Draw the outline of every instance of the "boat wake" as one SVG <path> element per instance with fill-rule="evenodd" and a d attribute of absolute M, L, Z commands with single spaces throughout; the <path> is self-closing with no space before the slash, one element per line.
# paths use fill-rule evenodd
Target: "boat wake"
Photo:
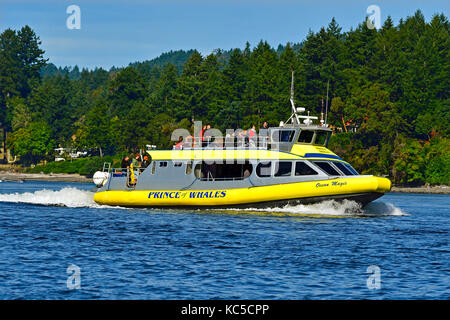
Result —
<path fill-rule="evenodd" d="M 408 214 L 392 204 L 377 201 L 369 204 L 363 208 L 356 202 L 347 200 L 340 202 L 330 200 L 314 204 L 302 205 L 289 205 L 273 208 L 257 208 L 212 210 L 216 211 L 234 213 L 240 212 L 245 213 L 287 215 L 332 216 L 402 216 Z M 57 206 L 77 208 L 87 207 L 88 208 L 123 208 L 121 207 L 114 207 L 96 204 L 93 199 L 94 192 L 79 189 L 71 187 L 67 187 L 57 191 L 44 189 L 32 192 L 5 194 L 0 194 L 0 202 L 21 203 L 48 206 Z"/>
<path fill-rule="evenodd" d="M 340 202 L 333 200 L 327 200 L 319 203 L 311 204 L 288 205 L 280 207 L 270 208 L 258 208 L 236 209 L 227 209 L 231 210 L 252 213 L 269 213 L 277 215 L 295 215 L 318 216 L 369 216 L 373 217 L 382 216 L 404 216 L 408 214 L 397 207 L 390 203 L 378 202 L 374 202 L 370 203 L 363 208 L 356 202 L 348 200 L 340 201 Z"/>
<path fill-rule="evenodd" d="M 32 192 L 5 194 L 0 194 L 0 202 L 23 203 L 50 206 L 79 207 L 102 207 L 94 202 L 93 197 L 94 193 L 89 191 L 70 187 L 67 187 L 57 191 L 44 189 Z"/>

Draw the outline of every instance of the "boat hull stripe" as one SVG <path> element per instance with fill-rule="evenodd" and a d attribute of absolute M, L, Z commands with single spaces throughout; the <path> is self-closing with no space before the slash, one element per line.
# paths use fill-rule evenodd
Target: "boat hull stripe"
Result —
<path fill-rule="evenodd" d="M 331 155 L 316 153 L 308 153 L 304 155 L 304 158 L 326 158 L 335 159 L 343 161 L 339 156 Z"/>

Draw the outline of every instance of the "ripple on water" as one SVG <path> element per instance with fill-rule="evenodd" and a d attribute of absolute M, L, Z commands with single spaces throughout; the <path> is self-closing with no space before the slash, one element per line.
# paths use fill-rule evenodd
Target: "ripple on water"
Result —
<path fill-rule="evenodd" d="M 449 213 L 449 198 L 444 196 L 399 195 L 389 194 L 363 208 L 351 202 L 338 203 L 331 201 L 310 205 L 286 206 L 268 210 L 260 209 L 236 210 L 137 210 L 98 206 L 92 200 L 92 193 L 73 184 L 37 184 L 25 182 L 12 189 L 0 189 L 0 239 L 1 299 L 190 299 L 381 299 L 425 299 L 448 298 L 450 238 Z M 72 263 L 81 269 L 81 290 L 67 290 L 67 268 Z M 372 291 L 367 288 L 367 266 L 380 266 L 382 290 Z"/>

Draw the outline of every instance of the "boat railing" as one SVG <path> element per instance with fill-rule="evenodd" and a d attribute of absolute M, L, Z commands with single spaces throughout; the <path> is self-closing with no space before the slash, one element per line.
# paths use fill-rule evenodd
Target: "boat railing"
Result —
<path fill-rule="evenodd" d="M 111 163 L 109 162 L 104 162 L 102 171 L 105 172 L 110 173 L 111 167 Z"/>
<path fill-rule="evenodd" d="M 120 177 L 129 174 L 130 170 L 129 166 L 128 168 L 112 168 L 110 169 L 112 173 L 113 177 Z M 138 167 L 133 169 L 136 175 L 136 172 L 139 176 L 146 168 L 147 167 Z"/>
<path fill-rule="evenodd" d="M 202 141 L 199 136 L 194 140 L 202 142 L 193 142 L 189 141 L 185 143 L 182 142 L 174 145 L 173 149 L 183 150 L 192 149 L 218 149 L 231 150 L 240 148 L 263 149 L 270 149 L 270 144 L 269 137 L 268 135 L 261 138 L 254 138 L 250 137 L 246 139 L 245 137 L 226 137 L 224 142 L 222 138 L 218 141 L 213 139 L 206 139 Z"/>
<path fill-rule="evenodd" d="M 124 177 L 126 178 L 127 186 L 133 188 L 135 187 L 139 176 L 146 168 L 142 167 L 138 167 L 133 169 L 133 173 L 134 177 L 132 177 L 130 167 L 126 168 L 114 168 L 110 169 L 111 171 L 111 177 L 114 178 Z"/>

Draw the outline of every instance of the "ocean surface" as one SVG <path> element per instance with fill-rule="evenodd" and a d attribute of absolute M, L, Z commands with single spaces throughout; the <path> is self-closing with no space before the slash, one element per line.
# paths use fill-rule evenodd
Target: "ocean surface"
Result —
<path fill-rule="evenodd" d="M 128 209 L 98 206 L 93 201 L 92 184 L 49 182 L 0 182 L 0 299 L 450 299 L 450 195 L 388 194 L 361 210 L 354 202 L 340 204 L 329 202 L 305 206 L 284 207 L 268 210 L 174 210 Z"/>

